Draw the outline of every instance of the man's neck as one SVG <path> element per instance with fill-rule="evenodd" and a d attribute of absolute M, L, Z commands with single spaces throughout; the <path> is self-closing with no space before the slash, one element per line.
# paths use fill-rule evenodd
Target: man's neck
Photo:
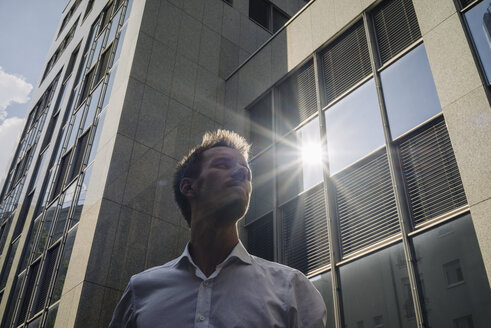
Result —
<path fill-rule="evenodd" d="M 194 262 L 208 278 L 215 270 L 217 265 L 223 262 L 237 244 L 239 240 L 237 230 L 235 223 L 225 226 L 217 227 L 205 220 L 197 220 L 192 223 L 191 230 L 190 251 Z"/>

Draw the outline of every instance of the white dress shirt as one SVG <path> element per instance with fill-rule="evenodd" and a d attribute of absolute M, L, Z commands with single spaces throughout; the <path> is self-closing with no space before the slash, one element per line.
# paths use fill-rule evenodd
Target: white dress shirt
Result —
<path fill-rule="evenodd" d="M 322 297 L 308 279 L 298 270 L 250 255 L 240 241 L 226 258 L 210 276 L 206 277 L 193 261 L 190 255 L 188 245 L 181 256 L 163 265 L 149 269 L 132 277 L 114 313 L 109 327 L 177 327 L 222 327 L 226 328 L 239 327 L 325 327 L 326 317 L 326 309 Z"/>

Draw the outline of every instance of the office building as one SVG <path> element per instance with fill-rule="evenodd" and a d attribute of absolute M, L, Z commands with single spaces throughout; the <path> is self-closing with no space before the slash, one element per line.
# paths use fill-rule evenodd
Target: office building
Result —
<path fill-rule="evenodd" d="M 67 1 L 39 86 L 33 92 L 27 121 L 0 193 L 0 313 L 2 327 L 105 327 L 131 275 L 180 255 L 190 234 L 173 200 L 171 181 L 176 162 L 199 140 L 205 131 L 223 127 L 245 134 L 253 144 L 250 163 L 254 179 L 250 211 L 239 225 L 241 237 L 251 253 L 295 267 L 306 274 L 322 294 L 328 309 L 328 327 L 486 327 L 491 321 L 491 244 L 488 237 L 491 232 L 491 147 L 491 49 L 488 42 L 490 0 L 348 0 L 188 0 L 87 0 Z"/>

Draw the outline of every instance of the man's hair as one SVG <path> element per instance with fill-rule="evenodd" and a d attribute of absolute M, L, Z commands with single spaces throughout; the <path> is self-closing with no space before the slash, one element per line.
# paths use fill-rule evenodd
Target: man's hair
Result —
<path fill-rule="evenodd" d="M 189 226 L 191 226 L 191 209 L 187 198 L 180 192 L 180 185 L 183 178 L 196 178 L 199 176 L 201 169 L 201 160 L 203 152 L 209 149 L 217 147 L 228 147 L 239 151 L 246 161 L 248 160 L 248 155 L 250 148 L 250 146 L 244 138 L 235 132 L 226 130 L 218 129 L 219 130 L 206 132 L 203 136 L 202 142 L 191 150 L 178 164 L 174 173 L 173 186 L 175 199 L 183 215 Z"/>

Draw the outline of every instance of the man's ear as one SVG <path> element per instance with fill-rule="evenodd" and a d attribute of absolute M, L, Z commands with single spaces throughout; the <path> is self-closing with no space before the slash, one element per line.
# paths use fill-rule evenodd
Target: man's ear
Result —
<path fill-rule="evenodd" d="M 180 186 L 179 186 L 181 194 L 188 198 L 190 198 L 194 197 L 195 193 L 193 184 L 194 180 L 195 179 L 189 178 L 183 178 L 180 183 Z"/>

